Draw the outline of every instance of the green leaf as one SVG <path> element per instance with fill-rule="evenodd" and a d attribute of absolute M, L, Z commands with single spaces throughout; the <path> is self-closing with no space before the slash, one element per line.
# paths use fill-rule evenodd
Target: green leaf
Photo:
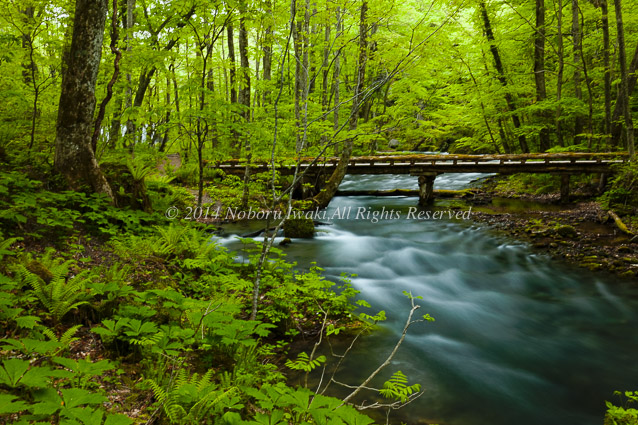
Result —
<path fill-rule="evenodd" d="M 7 414 L 16 413 L 25 410 L 28 405 L 27 403 L 21 400 L 17 401 L 13 401 L 19 397 L 9 394 L 0 394 L 0 414 Z"/>
<path fill-rule="evenodd" d="M 99 394 L 92 393 L 86 390 L 78 388 L 71 388 L 67 389 L 61 389 L 63 396 L 66 408 L 71 408 L 83 405 L 100 404 L 109 400 L 107 398 Z"/>
<path fill-rule="evenodd" d="M 222 419 L 226 425 L 238 425 L 242 423 L 242 419 L 240 414 L 236 412 L 231 411 L 227 411 L 222 417 Z"/>
<path fill-rule="evenodd" d="M 37 403 L 31 406 L 29 409 L 33 414 L 40 415 L 52 415 L 64 406 L 62 400 L 55 389 L 51 388 L 46 388 L 44 389 L 33 391 L 33 398 Z"/>
<path fill-rule="evenodd" d="M 133 423 L 133 420 L 126 416 L 121 414 L 109 414 L 106 419 L 104 425 L 129 425 Z"/>
<path fill-rule="evenodd" d="M 3 366 L 0 370 L 0 383 L 5 384 L 11 387 L 16 387 L 19 381 L 29 367 L 29 362 L 24 360 L 16 359 L 8 359 L 3 362 Z"/>
<path fill-rule="evenodd" d="M 36 324 L 41 320 L 39 317 L 35 316 L 22 316 L 15 319 L 18 327 L 22 328 L 33 329 Z"/>

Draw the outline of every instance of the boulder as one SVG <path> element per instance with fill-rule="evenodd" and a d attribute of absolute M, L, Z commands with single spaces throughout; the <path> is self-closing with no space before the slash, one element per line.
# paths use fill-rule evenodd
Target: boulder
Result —
<path fill-rule="evenodd" d="M 399 140 L 395 139 L 391 139 L 388 143 L 388 147 L 391 149 L 395 149 L 399 147 L 400 143 Z"/>
<path fill-rule="evenodd" d="M 283 226 L 284 238 L 312 238 L 314 235 L 315 228 L 313 220 L 309 218 L 287 218 Z"/>
<path fill-rule="evenodd" d="M 574 238 L 578 236 L 578 233 L 574 227 L 570 225 L 561 225 L 556 228 L 556 233 L 562 237 L 567 238 Z"/>

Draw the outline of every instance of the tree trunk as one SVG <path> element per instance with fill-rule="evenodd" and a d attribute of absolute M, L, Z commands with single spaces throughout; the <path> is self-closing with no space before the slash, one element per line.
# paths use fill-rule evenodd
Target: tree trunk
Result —
<path fill-rule="evenodd" d="M 239 42 L 239 47 L 241 72 L 239 80 L 238 103 L 244 106 L 242 113 L 242 115 L 245 121 L 250 121 L 250 107 L 251 89 L 250 68 L 248 52 L 248 36 L 245 23 L 246 17 L 246 11 L 242 9 L 240 19 Z"/>
<path fill-rule="evenodd" d="M 340 99 L 340 76 L 341 68 L 340 55 L 341 49 L 337 49 L 335 52 L 333 78 L 334 103 L 333 124 L 333 128 L 334 132 L 337 132 L 339 127 Z M 335 15 L 336 22 L 335 27 L 336 32 L 335 37 L 335 41 L 340 38 L 342 29 L 341 12 L 340 8 L 336 6 Z M 335 147 L 335 153 L 337 154 L 340 152 L 336 144 Z"/>
<path fill-rule="evenodd" d="M 621 80 L 622 94 L 621 99 L 625 125 L 626 139 L 626 143 L 627 149 L 632 160 L 635 158 L 634 146 L 634 132 L 629 100 L 631 93 L 629 89 L 627 68 L 625 47 L 624 30 L 622 14 L 621 0 L 614 0 L 617 28 L 618 56 L 620 64 Z"/>
<path fill-rule="evenodd" d="M 65 176 L 70 187 L 75 190 L 88 186 L 95 192 L 105 193 L 114 201 L 113 193 L 98 165 L 91 144 L 96 103 L 95 86 L 100 63 L 106 16 L 108 9 L 107 0 L 77 0 L 76 2 L 72 41 L 65 72 L 63 78 L 58 112 L 54 162 L 56 170 Z"/>
<path fill-rule="evenodd" d="M 250 121 L 250 102 L 251 90 L 250 69 L 248 51 L 248 36 L 246 28 L 246 14 L 247 14 L 243 0 L 240 4 L 240 18 L 239 41 L 239 47 L 241 70 L 241 74 L 239 90 L 239 103 L 243 106 L 242 117 L 246 123 Z M 245 209 L 248 203 L 249 193 L 251 150 L 250 134 L 245 134 L 245 154 L 247 161 L 244 175 L 243 186 L 242 205 Z"/>
<path fill-rule="evenodd" d="M 36 75 L 38 71 L 37 65 L 34 59 L 34 40 L 31 31 L 21 33 L 21 44 L 23 49 L 27 50 L 27 54 L 29 58 L 28 62 L 22 63 L 22 74 L 25 85 L 30 86 L 34 84 Z M 33 21 L 35 16 L 35 8 L 32 6 L 27 6 L 19 12 L 24 15 L 23 21 L 28 24 L 27 27 L 28 30 L 30 25 Z"/>
<path fill-rule="evenodd" d="M 322 86 L 321 101 L 322 111 L 326 111 L 328 105 L 329 83 L 329 70 L 330 60 L 329 56 L 330 52 L 330 38 L 331 28 L 329 23 L 326 23 L 324 30 L 324 44 L 322 66 Z"/>
<path fill-rule="evenodd" d="M 138 81 L 138 85 L 133 102 L 133 106 L 139 108 L 142 106 L 148 87 L 158 68 L 154 65 L 152 66 L 143 68 Z M 193 5 L 181 18 L 180 22 L 176 26 L 176 28 L 183 28 L 195 13 L 195 5 Z M 170 39 L 166 45 L 161 49 L 165 52 L 170 51 L 179 42 L 179 37 L 175 37 Z M 170 18 L 169 18 L 156 30 L 151 35 L 151 40 L 155 40 L 152 44 L 156 46 L 158 45 L 157 40 L 162 29 Z M 135 126 L 130 128 L 127 124 L 127 135 L 131 130 L 135 131 Z M 134 6 L 134 0 L 127 0 L 132 2 Z"/>
<path fill-rule="evenodd" d="M 362 0 L 362 3 L 360 11 L 359 34 L 359 52 L 357 74 L 354 89 L 351 114 L 350 115 L 350 129 L 353 130 L 357 128 L 361 99 L 361 95 L 365 81 L 367 58 L 367 17 L 368 5 L 367 0 Z"/>
<path fill-rule="evenodd" d="M 623 115 L 623 105 L 622 98 L 623 94 L 622 90 L 618 90 L 617 97 L 611 121 L 611 136 L 612 146 L 616 146 L 623 136 L 622 132 L 623 126 L 620 120 L 621 115 Z M 631 95 L 635 89 L 637 78 L 636 72 L 638 69 L 638 46 L 637 44 L 634 54 L 634 56 L 628 70 L 628 83 L 627 81 L 629 95 Z"/>
<path fill-rule="evenodd" d="M 500 149 L 498 144 L 494 137 L 492 129 L 488 119 L 486 110 L 485 105 L 481 98 L 480 104 L 484 122 L 490 138 L 494 146 L 497 153 L 500 153 Z M 480 99 L 481 92 L 480 88 L 472 70 L 469 64 L 460 56 L 461 62 L 465 65 L 472 80 L 478 96 Z M 504 146 L 504 150 L 507 152 L 508 149 Z M 504 138 L 503 140 L 504 144 L 505 142 Z"/>
<path fill-rule="evenodd" d="M 490 45 L 490 50 L 492 54 L 498 74 L 498 79 L 502 86 L 507 90 L 508 84 L 500 54 L 500 53 L 495 43 L 495 40 L 485 2 L 481 2 L 480 4 L 483 23 L 486 37 Z M 519 130 L 521 126 L 521 122 L 516 110 L 515 103 L 513 97 L 509 91 L 505 91 L 505 98 L 508 109 L 512 116 L 512 121 L 516 130 Z M 529 149 L 524 134 L 518 134 L 519 145 L 522 153 L 529 153 Z"/>
<path fill-rule="evenodd" d="M 165 117 L 165 121 L 167 125 L 167 128 L 162 136 L 161 142 L 159 148 L 159 152 L 164 152 L 169 138 L 169 131 L 168 126 L 170 122 L 171 118 L 171 97 L 170 93 L 172 81 L 168 75 L 166 78 L 166 93 L 165 97 L 166 101 L 166 109 L 167 109 Z"/>
<path fill-rule="evenodd" d="M 263 48 L 263 58 L 262 62 L 263 68 L 263 80 L 266 81 L 266 86 L 271 79 L 272 69 L 273 37 L 274 31 L 273 33 L 272 14 L 272 0 L 268 0 L 266 3 L 266 14 L 267 24 L 264 35 Z M 263 95 L 263 102 L 265 106 L 270 103 L 270 90 L 266 88 Z"/>
<path fill-rule="evenodd" d="M 547 97 L 545 77 L 545 36 L 546 32 L 545 27 L 545 5 L 544 0 L 536 0 L 536 30 L 534 40 L 534 74 L 536 90 L 536 102 L 543 102 Z M 539 148 L 540 152 L 546 152 L 550 147 L 550 138 L 549 131 L 546 127 L 545 119 L 546 115 L 543 111 L 540 114 L 542 128 L 539 135 Z"/>
<path fill-rule="evenodd" d="M 113 74 L 107 85 L 106 94 L 99 107 L 94 126 L 94 132 L 92 136 L 92 148 L 94 152 L 97 152 L 97 145 L 102 129 L 102 123 L 105 116 L 107 106 L 113 95 L 113 87 L 119 77 L 120 66 L 120 62 L 122 55 L 121 51 L 117 47 L 119 38 L 118 17 L 118 9 L 117 0 L 112 0 L 111 35 L 110 50 L 115 56 L 113 64 L 114 69 Z"/>
<path fill-rule="evenodd" d="M 572 29 L 573 51 L 573 56 L 574 70 L 573 75 L 574 95 L 577 99 L 582 100 L 581 77 L 580 71 L 581 61 L 581 38 L 579 14 L 578 0 L 572 0 Z M 578 144 L 581 139 L 579 135 L 583 132 L 583 119 L 578 115 L 575 119 L 574 128 L 574 144 Z"/>
<path fill-rule="evenodd" d="M 303 89 L 302 78 L 303 71 L 302 67 L 303 43 L 301 39 L 301 34 L 303 26 L 302 22 L 297 16 L 293 29 L 293 43 L 295 62 L 294 95 L 294 107 L 296 134 L 296 139 L 295 144 L 297 154 L 301 149 L 301 136 L 300 132 L 301 122 L 301 94 Z"/>
<path fill-rule="evenodd" d="M 325 186 L 313 199 L 317 207 L 325 209 L 334 195 L 347 172 L 348 164 L 353 151 L 354 139 L 349 138 L 343 142 L 343 148 L 341 152 L 339 161 L 328 181 Z M 366 39 L 365 35 L 366 27 L 367 0 L 362 1 L 360 20 L 360 42 L 359 46 L 360 52 L 358 72 L 359 78 L 358 82 L 362 82 L 365 77 L 365 64 L 367 56 L 366 47 Z M 361 87 L 358 83 L 355 87 L 355 93 L 353 97 L 353 104 L 350 116 L 350 128 L 356 128 L 358 113 L 358 106 Z M 335 104 L 337 105 L 339 101 L 339 92 L 338 73 L 340 70 L 340 65 L 337 58 L 335 65 L 335 85 L 336 89 L 335 98 Z M 336 37 L 339 37 L 342 29 L 341 17 L 339 8 L 338 7 L 336 12 L 337 26 Z M 335 131 L 339 129 L 338 120 L 338 107 L 335 110 Z"/>
<path fill-rule="evenodd" d="M 558 0 L 557 23 L 557 53 L 558 57 L 556 94 L 557 104 L 555 118 L 556 135 L 558 146 L 564 146 L 564 139 L 563 139 L 561 118 L 562 112 L 562 107 L 561 103 L 562 99 L 562 91 L 564 71 L 564 56 L 563 27 L 563 0 Z"/>
<path fill-rule="evenodd" d="M 234 35 L 234 29 L 232 24 L 227 25 L 227 41 L 228 51 L 230 83 L 230 103 L 237 103 L 236 76 L 235 58 Z"/>
<path fill-rule="evenodd" d="M 600 5 L 601 5 L 602 19 L 603 43 L 603 54 L 604 76 L 604 89 L 605 103 L 604 107 L 605 113 L 604 129 L 606 136 L 611 137 L 611 76 L 610 53 L 610 39 L 609 30 L 608 7 L 607 0 L 601 0 Z"/>
<path fill-rule="evenodd" d="M 131 41 L 132 35 L 132 31 L 134 24 L 134 13 L 136 2 L 136 0 L 126 0 L 127 9 L 126 18 L 126 34 L 125 38 L 126 44 L 126 50 L 129 56 L 132 49 L 132 45 Z M 130 72 L 127 72 L 126 77 L 127 84 L 126 93 L 126 109 L 130 109 L 133 105 L 132 76 Z M 136 127 L 132 120 L 128 119 L 126 125 L 126 133 L 130 137 L 135 137 Z M 135 139 L 129 141 L 133 146 Z M 144 90 L 146 90 L 146 86 L 144 86 Z"/>

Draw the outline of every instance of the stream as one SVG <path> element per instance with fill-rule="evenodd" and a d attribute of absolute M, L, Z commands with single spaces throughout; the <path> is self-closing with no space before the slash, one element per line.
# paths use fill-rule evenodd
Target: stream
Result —
<path fill-rule="evenodd" d="M 441 219 L 415 219 L 416 198 L 335 197 L 325 213 L 331 218 L 336 210 L 352 212 L 317 228 L 317 236 L 309 240 L 296 240 L 286 248 L 287 258 L 304 268 L 314 261 L 325 270 L 326 278 L 336 281 L 343 272 L 356 274 L 351 283 L 372 306 L 371 314 L 384 309 L 388 318 L 375 333 L 365 338 L 351 356 L 340 379 L 355 384 L 378 366 L 387 356 L 401 334 L 410 306 L 403 290 L 422 297 L 419 314 L 429 313 L 437 320 L 413 326 L 398 354 L 376 385 L 380 386 L 394 371 L 400 370 L 408 376 L 410 383 L 421 383 L 425 395 L 390 417 L 410 424 L 433 423 L 454 425 L 602 425 L 606 400 L 619 401 L 612 391 L 638 390 L 638 287 L 607 274 L 591 272 L 566 265 L 534 252 L 528 245 L 496 234 L 486 226 L 460 218 L 449 218 L 445 200 L 437 201 L 435 210 L 443 210 Z M 408 176 L 348 176 L 341 185 L 342 190 L 365 189 L 416 189 L 416 178 Z M 436 179 L 435 189 L 461 189 L 480 174 L 443 174 Z M 234 250 L 241 249 L 232 233 L 242 234 L 242 225 L 226 227 L 225 245 Z M 367 212 L 395 211 L 377 221 L 355 215 L 360 208 Z"/>

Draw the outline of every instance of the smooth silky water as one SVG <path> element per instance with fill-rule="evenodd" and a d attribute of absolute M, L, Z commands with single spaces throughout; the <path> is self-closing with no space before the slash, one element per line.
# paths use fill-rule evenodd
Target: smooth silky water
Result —
<path fill-rule="evenodd" d="M 613 390 L 638 390 L 638 288 L 611 276 L 573 268 L 534 252 L 525 244 L 495 234 L 490 229 L 467 220 L 407 220 L 407 212 L 418 203 L 415 198 L 335 197 L 328 208 L 328 218 L 336 210 L 351 207 L 350 219 L 332 220 L 330 225 L 319 226 L 314 240 L 297 240 L 285 249 L 289 260 L 298 262 L 299 267 L 308 267 L 312 261 L 324 269 L 327 277 L 336 281 L 342 272 L 356 274 L 352 284 L 373 307 L 372 312 L 385 309 L 388 319 L 377 332 L 365 338 L 350 359 L 340 380 L 354 384 L 373 370 L 384 360 L 400 336 L 410 305 L 403 291 L 423 297 L 419 314 L 430 313 L 437 321 L 413 326 L 393 363 L 378 382 L 377 387 L 394 371 L 400 370 L 407 375 L 411 383 L 421 383 L 426 392 L 422 397 L 392 416 L 407 423 L 432 423 L 470 425 L 602 425 L 606 400 L 616 400 Z M 341 189 L 375 189 L 416 188 L 416 178 L 407 176 L 350 176 L 342 183 Z M 359 207 L 400 211 L 401 218 L 376 222 L 355 218 Z M 461 189 L 479 175 L 453 174 L 438 176 L 434 188 Z M 241 249 L 230 237 L 225 239 L 231 249 Z"/>

